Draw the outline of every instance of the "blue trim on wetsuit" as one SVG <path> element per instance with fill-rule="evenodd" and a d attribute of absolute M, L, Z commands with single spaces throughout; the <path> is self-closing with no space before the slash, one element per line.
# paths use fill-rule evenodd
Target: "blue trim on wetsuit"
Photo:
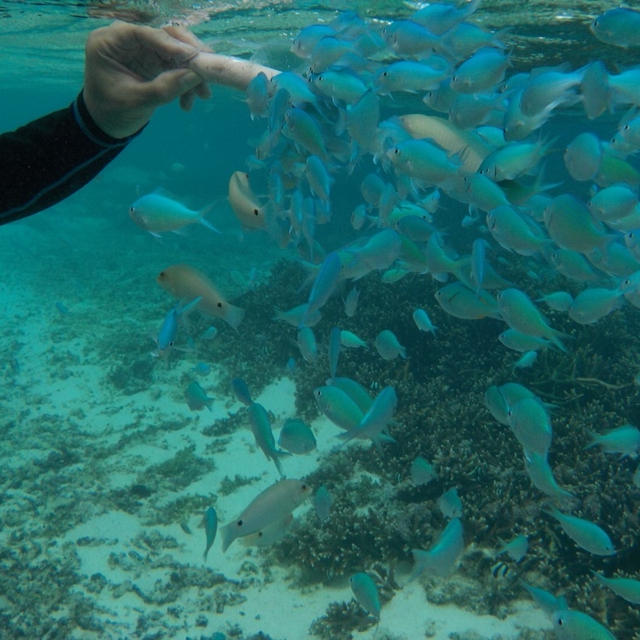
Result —
<path fill-rule="evenodd" d="M 87 183 L 105 167 L 138 133 L 123 139 L 115 139 L 104 133 L 93 120 L 88 111 L 81 92 L 69 107 L 38 119 L 14 131 L 0 135 L 0 224 L 27 216 L 49 207 L 67 197 Z"/>

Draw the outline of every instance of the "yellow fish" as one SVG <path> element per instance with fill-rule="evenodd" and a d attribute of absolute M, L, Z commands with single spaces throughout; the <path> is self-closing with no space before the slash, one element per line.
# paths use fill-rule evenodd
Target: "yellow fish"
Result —
<path fill-rule="evenodd" d="M 244 310 L 227 302 L 207 277 L 196 269 L 184 264 L 178 264 L 167 267 L 158 274 L 157 281 L 160 286 L 176 298 L 183 300 L 191 300 L 199 297 L 201 298 L 196 308 L 206 315 L 222 318 L 236 330 L 244 316 Z"/>
<path fill-rule="evenodd" d="M 237 218 L 244 227 L 251 229 L 261 229 L 266 227 L 265 213 L 264 209 L 251 189 L 247 172 L 235 171 L 230 178 L 228 186 L 228 196 L 230 204 Z"/>

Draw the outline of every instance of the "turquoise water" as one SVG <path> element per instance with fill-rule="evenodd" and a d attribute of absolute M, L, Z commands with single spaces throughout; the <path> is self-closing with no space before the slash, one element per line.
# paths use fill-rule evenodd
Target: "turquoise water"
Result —
<path fill-rule="evenodd" d="M 2 327 L 0 331 L 0 457 L 0 638 L 217 638 L 375 638 L 563 638 L 549 613 L 534 605 L 520 581 L 566 598 L 566 605 L 605 624 L 619 640 L 640 638 L 638 608 L 599 584 L 590 571 L 640 580 L 637 458 L 585 447 L 595 433 L 638 422 L 638 309 L 627 301 L 594 324 L 581 324 L 539 303 L 551 326 L 561 331 L 566 351 L 544 348 L 531 368 L 513 368 L 520 355 L 497 341 L 506 323 L 494 317 L 465 321 L 443 311 L 434 297 L 444 280 L 415 269 L 397 281 L 375 268 L 355 282 L 341 282 L 322 308 L 322 319 L 313 329 L 320 349 L 316 363 L 306 363 L 298 346 L 296 327 L 273 319 L 275 313 L 308 301 L 308 242 L 295 235 L 284 249 L 270 232 L 244 230 L 228 204 L 228 180 L 233 171 L 250 169 L 254 191 L 266 202 L 268 171 L 246 164 L 266 126 L 264 118 L 251 119 L 243 94 L 216 86 L 212 98 L 185 114 L 174 104 L 159 109 L 144 132 L 89 185 L 49 210 L 0 228 Z M 288 50 L 302 26 L 333 20 L 340 10 L 356 9 L 372 30 L 410 15 L 415 8 L 401 3 L 195 3 L 167 2 L 4 2 L 0 7 L 3 90 L 0 130 L 6 131 L 72 102 L 82 84 L 82 49 L 88 33 L 117 16 L 153 25 L 182 20 L 219 53 L 245 56 L 281 69 L 304 70 L 304 64 Z M 311 454 L 282 457 L 285 476 L 303 479 L 313 493 L 324 484 L 334 498 L 326 521 L 320 520 L 309 499 L 299 506 L 285 536 L 269 545 L 242 538 L 222 553 L 219 533 L 205 560 L 204 510 L 214 505 L 222 529 L 280 476 L 253 440 L 248 412 L 232 392 L 231 379 L 241 377 L 268 412 L 276 436 L 287 418 L 298 417 L 312 426 L 318 446 Z M 574 69 L 601 58 L 612 75 L 634 63 L 637 50 L 608 46 L 593 38 L 587 25 L 608 3 L 529 3 L 516 6 L 486 0 L 470 20 L 486 29 L 501 30 L 512 59 L 506 76 L 565 61 Z M 329 376 L 329 334 L 335 325 L 366 340 L 368 349 L 342 349 L 337 374 L 360 382 L 372 399 L 386 386 L 394 387 L 398 403 L 387 432 L 396 442 L 373 445 L 361 438 L 340 446 L 342 431 L 318 410 L 314 392 Z M 485 213 L 474 225 L 462 226 L 468 205 L 444 193 L 433 221 L 453 256 L 467 256 L 476 237 L 488 240 L 487 263 L 532 299 L 559 289 L 576 295 L 588 285 L 562 276 L 540 252 L 529 257 L 503 248 L 485 227 Z M 548 458 L 557 482 L 576 498 L 556 502 L 534 487 L 524 468 L 522 447 L 507 425 L 499 424 L 484 404 L 486 390 L 510 382 L 522 384 L 548 404 L 553 435 Z M 158 358 L 156 341 L 161 323 L 176 301 L 155 282 L 162 269 L 183 262 L 207 274 L 229 300 L 246 310 L 237 332 L 220 319 L 194 313 L 179 324 L 174 348 Z M 365 153 L 355 167 L 337 152 L 332 163 L 331 222 L 316 225 L 317 259 L 352 242 L 346 260 L 379 226 L 354 230 L 350 214 L 362 201 L 360 183 L 372 171 L 391 185 L 403 173 Z M 567 143 L 587 130 L 605 142 L 614 135 L 627 106 L 588 121 L 580 103 L 559 108 L 529 139 L 549 141 L 548 153 L 534 168 L 553 197 L 568 192 L 587 202 L 595 183 L 570 180 L 562 159 Z M 132 202 L 159 188 L 195 210 L 212 204 L 207 217 L 223 234 L 195 225 L 157 238 L 135 225 L 127 213 Z M 438 505 L 441 494 L 456 486 L 462 502 L 465 551 L 446 577 L 430 569 L 414 580 L 412 549 L 430 549 L 448 521 Z M 600 526 L 609 534 L 618 553 L 599 557 L 579 547 L 545 511 L 551 504 Z M 379 624 L 353 597 L 348 577 L 364 570 L 375 580 L 382 604 Z M 382 118 L 426 109 L 418 94 L 382 98 Z M 373 345 L 382 329 L 392 330 L 406 350 L 406 359 L 384 360 Z M 411 479 L 410 466 L 418 454 L 434 464 L 437 478 L 421 486 Z M 190 410 L 184 392 L 194 379 L 213 400 L 210 409 Z M 528 552 L 520 562 L 495 552 L 520 533 L 528 537 Z M 623 277 L 600 271 L 590 287 L 614 288 L 637 269 L 630 262 Z M 435 335 L 418 331 L 410 314 L 422 306 L 438 328 Z M 354 285 L 361 291 L 356 315 L 347 317 L 343 301 Z M 338 110 L 327 100 L 321 111 L 336 119 Z M 427 241 L 415 241 L 422 256 Z"/>

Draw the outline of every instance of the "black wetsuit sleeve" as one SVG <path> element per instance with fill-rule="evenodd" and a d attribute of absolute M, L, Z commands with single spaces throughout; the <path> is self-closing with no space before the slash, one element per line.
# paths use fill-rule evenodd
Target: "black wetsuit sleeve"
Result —
<path fill-rule="evenodd" d="M 69 107 L 52 113 L 10 132 L 0 135 L 0 225 L 38 212 L 64 199 L 82 187 L 100 172 L 127 144 L 136 135 L 122 139 L 115 139 L 102 132 L 92 119 L 80 94 Z"/>

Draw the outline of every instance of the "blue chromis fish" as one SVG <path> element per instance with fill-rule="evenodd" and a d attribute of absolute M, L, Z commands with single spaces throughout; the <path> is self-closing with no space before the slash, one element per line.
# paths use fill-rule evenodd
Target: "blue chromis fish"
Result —
<path fill-rule="evenodd" d="M 333 503 L 333 499 L 329 491 L 325 485 L 321 485 L 314 494 L 313 499 L 313 504 L 316 514 L 322 523 L 329 519 L 331 507 Z"/>
<path fill-rule="evenodd" d="M 351 576 L 349 580 L 352 592 L 359 605 L 370 615 L 379 620 L 381 607 L 379 597 L 378 590 L 374 581 L 369 575 L 363 572 L 359 572 Z"/>
<path fill-rule="evenodd" d="M 591 25 L 591 31 L 597 39 L 604 43 L 621 47 L 634 47 L 640 45 L 640 12 L 630 8 L 618 7 L 606 11 L 595 18 Z"/>
<path fill-rule="evenodd" d="M 389 330 L 382 330 L 377 336 L 374 343 L 376 349 L 381 357 L 386 360 L 392 360 L 399 356 L 404 359 L 406 356 L 406 352 L 405 347 L 401 345 L 393 332 Z"/>
<path fill-rule="evenodd" d="M 425 310 L 420 307 L 413 312 L 412 316 L 417 328 L 421 331 L 430 332 L 435 335 L 437 327 L 433 325 L 431 320 Z"/>
<path fill-rule="evenodd" d="M 640 604 L 640 580 L 621 577 L 608 578 L 592 570 L 592 572 L 600 584 L 610 589 L 615 593 L 629 602 L 633 604 Z"/>
<path fill-rule="evenodd" d="M 416 549 L 412 549 L 415 565 L 409 580 L 417 578 L 423 571 L 428 570 L 430 574 L 445 578 L 452 573 L 464 548 L 462 523 L 459 518 L 453 518 L 448 523 L 433 546 L 427 551 Z"/>
<path fill-rule="evenodd" d="M 528 550 L 528 539 L 526 535 L 520 534 L 508 542 L 502 544 L 499 550 L 497 551 L 496 556 L 506 553 L 514 562 L 519 563 L 526 554 Z"/>
<path fill-rule="evenodd" d="M 626 424 L 611 430 L 604 434 L 599 434 L 592 431 L 592 441 L 584 448 L 587 449 L 596 446 L 600 446 L 605 453 L 618 453 L 623 456 L 628 456 L 635 457 L 640 449 L 640 430 L 636 427 L 630 424 Z"/>
<path fill-rule="evenodd" d="M 397 405 L 397 397 L 394 387 L 390 386 L 386 386 L 379 393 L 374 400 L 369 409 L 364 415 L 358 425 L 340 436 L 346 443 L 354 438 L 371 439 L 375 444 L 380 441 L 393 442 L 395 441 L 384 432 L 392 419 Z"/>
<path fill-rule="evenodd" d="M 438 498 L 437 503 L 438 506 L 444 515 L 449 518 L 460 518 L 463 514 L 463 506 L 457 491 L 457 487 L 453 487 L 444 493 Z"/>
<path fill-rule="evenodd" d="M 251 396 L 247 383 L 243 379 L 239 378 L 234 378 L 232 381 L 232 387 L 235 395 L 238 400 L 247 406 L 249 406 L 253 403 Z"/>
<path fill-rule="evenodd" d="M 226 525 L 221 530 L 222 551 L 224 552 L 235 539 L 253 534 L 274 522 L 281 521 L 307 498 L 310 493 L 310 486 L 300 479 L 285 478 L 270 486 L 255 497 L 243 511 L 240 515 Z"/>
<path fill-rule="evenodd" d="M 558 640 L 616 640 L 612 633 L 600 623 L 586 614 L 578 611 L 566 609 L 554 612 L 552 616 L 552 622 L 555 633 Z"/>
<path fill-rule="evenodd" d="M 193 411 L 198 411 L 204 408 L 206 406 L 211 412 L 211 406 L 213 402 L 213 398 L 208 397 L 206 392 L 197 381 L 190 382 L 185 391 L 185 395 L 189 408 Z"/>
<path fill-rule="evenodd" d="M 180 317 L 198 304 L 203 297 L 199 296 L 185 305 L 179 304 L 175 306 L 166 314 L 156 339 L 158 350 L 162 353 L 173 346 L 176 336 Z"/>
<path fill-rule="evenodd" d="M 205 511 L 203 520 L 205 529 L 206 539 L 206 544 L 204 554 L 204 559 L 206 562 L 207 555 L 216 537 L 218 520 L 217 519 L 217 514 L 215 508 L 209 506 Z"/>
<path fill-rule="evenodd" d="M 137 225 L 153 234 L 177 230 L 194 223 L 202 224 L 214 232 L 219 233 L 217 229 L 205 219 L 204 215 L 210 211 L 213 205 L 208 205 L 199 211 L 191 210 L 176 200 L 157 192 L 143 195 L 129 207 L 129 214 L 131 218 Z"/>
<path fill-rule="evenodd" d="M 279 458 L 287 453 L 276 448 L 275 439 L 272 432 L 271 423 L 266 409 L 260 404 L 256 402 L 252 402 L 248 408 L 251 429 L 256 442 L 267 458 L 273 461 L 280 475 L 283 476 L 282 470 Z"/>
<path fill-rule="evenodd" d="M 308 454 L 316 448 L 316 439 L 310 427 L 302 421 L 297 419 L 289 419 L 285 421 L 280 433 L 278 441 L 279 446 L 293 454 Z"/>
<path fill-rule="evenodd" d="M 410 475 L 413 484 L 417 486 L 427 484 L 437 477 L 437 474 L 432 464 L 428 462 L 425 458 L 418 456 L 412 461 L 410 468 Z"/>
<path fill-rule="evenodd" d="M 566 600 L 563 596 L 559 597 L 554 596 L 553 594 L 542 589 L 528 584 L 521 580 L 520 583 L 523 588 L 526 589 L 539 608 L 543 609 L 550 617 L 554 612 L 568 609 Z"/>
<path fill-rule="evenodd" d="M 330 376 L 333 379 L 336 375 L 337 368 L 341 347 L 341 330 L 337 327 L 332 327 L 329 338 L 329 347 L 328 351 Z"/>
<path fill-rule="evenodd" d="M 577 545 L 594 555 L 603 556 L 608 556 L 615 555 L 616 551 L 607 533 L 597 525 L 589 521 L 562 513 L 554 507 L 550 507 L 545 511 L 557 520 L 567 535 L 572 538 Z"/>

